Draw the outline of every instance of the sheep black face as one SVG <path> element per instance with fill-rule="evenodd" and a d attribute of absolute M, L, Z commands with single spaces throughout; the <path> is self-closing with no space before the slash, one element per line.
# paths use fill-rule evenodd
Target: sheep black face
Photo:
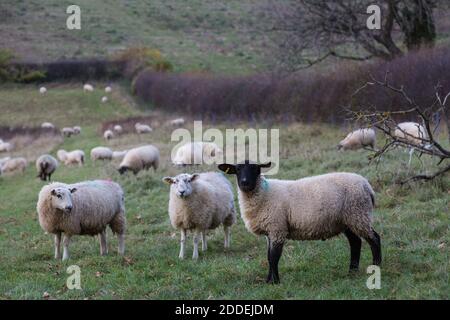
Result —
<path fill-rule="evenodd" d="M 247 160 L 242 164 L 233 165 L 229 164 L 220 164 L 218 167 L 220 170 L 228 174 L 236 174 L 239 188 L 244 192 L 250 192 L 254 190 L 257 184 L 259 177 L 261 173 L 261 168 L 267 168 L 271 166 L 271 162 L 264 164 L 257 164 L 251 163 Z"/>

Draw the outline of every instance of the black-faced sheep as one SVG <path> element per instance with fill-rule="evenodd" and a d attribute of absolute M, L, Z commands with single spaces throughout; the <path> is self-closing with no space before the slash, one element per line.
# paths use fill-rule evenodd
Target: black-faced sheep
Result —
<path fill-rule="evenodd" d="M 187 230 L 194 230 L 194 235 L 193 242 L 194 246 L 193 255 L 193 259 L 198 259 L 198 245 L 200 234 L 202 241 L 202 250 L 207 250 L 206 232 L 223 225 L 225 234 L 225 248 L 228 248 L 230 244 L 230 227 L 236 222 L 236 214 L 234 206 L 234 199 L 232 188 L 229 182 L 222 174 L 215 172 L 207 172 L 198 174 L 181 174 L 174 177 L 166 177 L 162 180 L 171 185 L 170 189 L 169 214 L 172 226 L 181 232 L 181 244 L 179 258 L 184 258 L 186 235 Z"/>
<path fill-rule="evenodd" d="M 100 180 L 82 182 L 74 184 L 54 183 L 44 186 L 39 193 L 39 198 L 37 204 L 37 209 L 40 225 L 44 231 L 55 235 L 55 259 L 61 258 L 60 248 L 61 236 L 63 233 L 63 255 L 62 259 L 65 260 L 69 258 L 69 246 L 70 240 L 73 235 L 100 235 L 100 249 L 101 255 L 107 254 L 106 229 L 108 225 L 114 233 L 118 235 L 119 242 L 118 249 L 119 254 L 123 256 L 125 248 L 124 240 L 126 225 L 124 198 L 124 194 L 122 189 L 116 182 Z"/>
<path fill-rule="evenodd" d="M 237 175 L 239 202 L 242 217 L 248 230 L 257 235 L 265 235 L 268 240 L 268 249 L 269 271 L 267 282 L 274 283 L 279 283 L 278 263 L 282 253 L 283 246 L 287 239 L 298 240 L 325 240 L 344 232 L 350 244 L 351 253 L 350 270 L 357 270 L 359 266 L 361 243 L 360 237 L 364 238 L 371 247 L 374 265 L 379 265 L 381 261 L 381 242 L 379 236 L 372 227 L 372 212 L 374 205 L 374 192 L 368 181 L 362 176 L 352 173 L 332 173 L 295 180 L 285 180 L 267 179 L 261 176 L 261 168 L 270 167 L 270 163 L 264 165 L 252 164 L 247 161 L 239 165 L 224 164 L 219 165 L 219 169 L 229 174 Z"/>
<path fill-rule="evenodd" d="M 110 130 L 106 130 L 103 135 L 104 139 L 106 140 L 110 140 L 114 138 L 114 133 Z"/>
<path fill-rule="evenodd" d="M 159 150 L 153 145 L 147 145 L 140 147 L 134 148 L 129 150 L 124 157 L 119 167 L 118 171 L 122 174 L 129 170 L 133 172 L 136 175 L 139 171 L 143 170 L 147 170 L 152 167 L 156 170 L 159 166 L 160 156 Z"/>
<path fill-rule="evenodd" d="M 75 135 L 75 132 L 73 128 L 71 127 L 65 127 L 63 128 L 62 128 L 61 132 L 64 137 L 68 137 L 69 138 L 73 135 Z"/>
<path fill-rule="evenodd" d="M 58 162 L 53 156 L 46 154 L 45 155 L 41 155 L 36 161 L 36 168 L 38 172 L 37 178 L 38 176 L 42 181 L 46 181 L 48 179 L 50 182 L 51 176 L 56 170 L 58 166 Z"/>

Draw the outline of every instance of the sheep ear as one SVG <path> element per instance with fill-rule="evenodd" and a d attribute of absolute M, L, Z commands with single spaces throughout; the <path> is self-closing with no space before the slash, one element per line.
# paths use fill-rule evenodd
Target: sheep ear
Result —
<path fill-rule="evenodd" d="M 164 183 L 169 184 L 169 185 L 173 183 L 175 181 L 170 177 L 164 177 L 162 180 Z"/>
<path fill-rule="evenodd" d="M 70 192 L 73 193 L 77 191 L 77 188 L 73 188 L 69 189 Z"/>
<path fill-rule="evenodd" d="M 258 166 L 261 168 L 267 168 L 271 167 L 271 162 L 267 162 L 269 163 L 261 164 Z"/>
<path fill-rule="evenodd" d="M 220 170 L 228 174 L 236 174 L 236 167 L 235 165 L 227 164 L 221 164 L 218 166 L 219 170 Z"/>
<path fill-rule="evenodd" d="M 190 180 L 191 182 L 196 180 L 199 176 L 199 174 L 195 173 L 193 175 L 192 173 Z"/>

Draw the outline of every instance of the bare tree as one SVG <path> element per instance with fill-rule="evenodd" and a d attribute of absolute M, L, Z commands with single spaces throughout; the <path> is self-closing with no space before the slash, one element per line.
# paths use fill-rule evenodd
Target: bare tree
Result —
<path fill-rule="evenodd" d="M 373 154 L 369 157 L 370 161 L 380 161 L 381 157 L 386 154 L 399 147 L 409 148 L 417 151 L 420 155 L 425 154 L 437 159 L 433 173 L 429 174 L 422 173 L 408 177 L 407 179 L 400 181 L 400 185 L 408 182 L 420 180 L 431 180 L 450 171 L 450 150 L 445 148 L 436 138 L 435 132 L 441 123 L 438 121 L 432 121 L 435 115 L 441 113 L 447 113 L 450 108 L 447 104 L 447 100 L 450 100 L 450 92 L 443 96 L 438 92 L 440 87 L 439 84 L 436 88 L 436 96 L 434 101 L 431 105 L 426 107 L 420 106 L 410 97 L 408 96 L 403 87 L 395 87 L 388 82 L 388 77 L 389 73 L 386 73 L 384 80 L 380 81 L 371 76 L 371 81 L 367 82 L 352 95 L 352 102 L 348 109 L 350 116 L 350 120 L 364 126 L 377 128 L 386 138 L 385 143 L 382 148 L 375 150 Z M 406 109 L 395 111 L 380 111 L 366 105 L 352 105 L 353 101 L 358 100 L 354 98 L 369 87 L 376 87 L 382 89 L 388 90 L 401 96 L 406 104 Z M 397 125 L 397 119 L 401 117 L 410 119 L 417 118 L 426 131 L 423 137 L 412 136 L 408 132 L 401 130 Z M 400 130 L 404 133 L 402 138 L 394 131 Z M 404 139 L 409 136 L 415 139 Z"/>
<path fill-rule="evenodd" d="M 382 0 L 375 2 L 371 0 L 293 0 L 283 1 L 273 0 L 266 9 L 267 14 L 272 17 L 273 24 L 270 29 L 272 37 L 278 45 L 280 54 L 279 59 L 284 67 L 291 70 L 308 67 L 329 57 L 357 60 L 365 60 L 376 57 L 388 60 L 403 54 L 404 50 L 409 50 L 433 45 L 436 35 L 433 13 L 434 8 L 445 5 L 445 0 Z M 369 30 L 366 23 L 368 18 L 367 9 L 370 4 L 378 4 L 381 9 L 381 30 Z M 402 49 L 402 42 L 406 49 Z"/>

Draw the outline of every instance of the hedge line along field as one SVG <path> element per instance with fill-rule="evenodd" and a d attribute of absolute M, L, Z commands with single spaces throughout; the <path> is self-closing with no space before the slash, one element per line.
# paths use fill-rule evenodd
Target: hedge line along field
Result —
<path fill-rule="evenodd" d="M 167 212 L 169 187 L 161 182 L 162 176 L 178 174 L 184 170 L 191 172 L 216 168 L 201 167 L 182 169 L 174 168 L 168 161 L 174 143 L 170 143 L 171 127 L 165 125 L 165 121 L 178 115 L 151 110 L 144 114 L 125 92 L 116 85 L 108 103 L 99 103 L 103 92 L 83 93 L 80 86 L 61 85 L 40 96 L 35 86 L 0 87 L 0 126 L 38 125 L 44 121 L 52 121 L 60 128 L 67 125 L 82 125 L 82 134 L 51 145 L 52 155 L 59 149 L 82 148 L 88 155 L 91 148 L 100 144 L 118 149 L 150 142 L 161 149 L 162 162 L 159 171 L 140 172 L 136 177 L 132 175 L 120 176 L 116 170 L 118 163 L 92 163 L 88 157 L 84 167 L 60 167 L 53 176 L 53 180 L 71 183 L 87 179 L 114 179 L 125 189 L 128 226 L 125 257 L 119 257 L 116 252 L 117 239 L 108 231 L 110 254 L 100 257 L 98 239 L 86 236 L 73 238 L 71 259 L 66 262 L 53 260 L 53 237 L 44 233 L 37 222 L 36 204 L 38 193 L 44 182 L 37 180 L 33 162 L 24 173 L 0 179 L 0 299 L 290 299 L 449 299 L 449 221 L 450 177 L 427 183 L 401 187 L 392 184 L 394 179 L 405 175 L 408 153 L 401 150 L 384 158 L 378 169 L 367 165 L 367 151 L 337 152 L 336 145 L 345 134 L 345 129 L 326 125 L 281 124 L 272 126 L 280 129 L 281 166 L 277 177 L 282 179 L 297 178 L 334 171 L 353 171 L 367 177 L 376 191 L 375 228 L 382 237 L 383 259 L 380 290 L 368 290 L 366 268 L 371 262 L 370 248 L 363 242 L 360 270 L 358 274 L 348 275 L 349 251 L 347 240 L 341 236 L 326 241 L 288 242 L 280 262 L 281 285 L 269 285 L 265 283 L 267 268 L 266 241 L 247 232 L 240 216 L 232 231 L 231 249 L 224 250 L 222 228 L 210 233 L 208 251 L 195 262 L 190 259 L 192 252 L 192 238 L 188 236 L 186 260 L 178 260 L 179 236 L 171 227 Z M 153 116 L 154 132 L 140 138 L 133 134 L 126 134 L 108 143 L 103 140 L 100 129 L 102 122 L 138 116 Z M 81 290 L 70 290 L 66 288 L 67 267 L 77 264 L 81 270 Z M 246 124 L 217 124 L 218 129 L 242 127 Z M 411 170 L 417 170 L 422 164 L 415 158 Z M 192 117 L 187 117 L 187 129 L 192 129 Z M 431 161 L 424 155 L 422 159 L 425 166 Z M 28 156 L 38 155 L 39 150 L 33 150 Z M 203 123 L 205 129 L 212 126 Z"/>

